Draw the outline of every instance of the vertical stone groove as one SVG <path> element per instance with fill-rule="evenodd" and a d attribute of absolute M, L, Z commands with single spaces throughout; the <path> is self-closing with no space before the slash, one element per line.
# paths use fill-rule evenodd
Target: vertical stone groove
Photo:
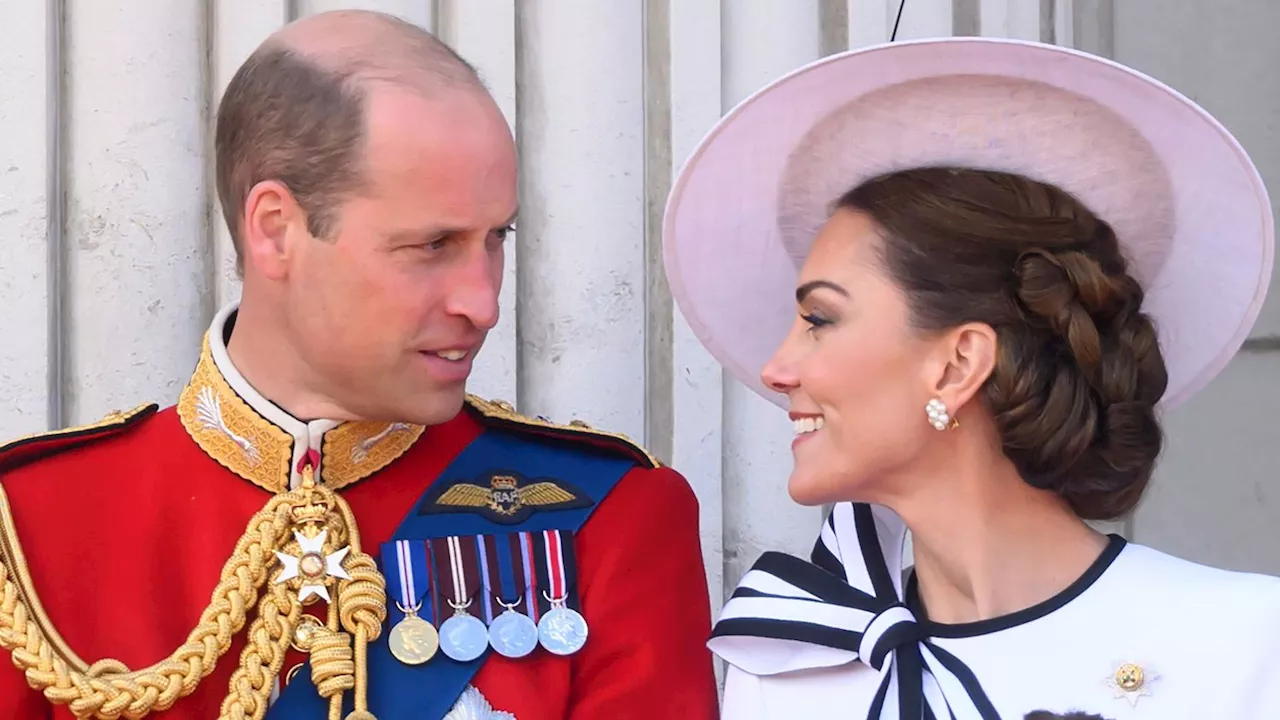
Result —
<path fill-rule="evenodd" d="M 646 0 L 644 11 L 645 46 L 644 51 L 644 127 L 645 155 L 644 164 L 645 198 L 644 238 L 645 252 L 645 399 L 645 443 L 657 457 L 670 464 L 673 452 L 674 411 L 673 394 L 673 304 L 663 267 L 662 244 L 662 222 L 666 199 L 670 190 L 672 170 L 672 134 L 670 108 L 671 85 L 670 72 L 670 27 L 669 0 Z"/>
<path fill-rule="evenodd" d="M 67 333 L 65 319 L 66 267 L 65 233 L 66 223 L 64 184 L 66 161 L 64 154 L 64 111 L 65 99 L 64 72 L 65 64 L 63 20 L 65 11 L 64 0 L 46 0 L 47 18 L 46 60 L 47 146 L 46 178 L 47 182 L 47 321 L 47 425 L 51 430 L 65 427 L 66 407 L 65 397 Z"/>

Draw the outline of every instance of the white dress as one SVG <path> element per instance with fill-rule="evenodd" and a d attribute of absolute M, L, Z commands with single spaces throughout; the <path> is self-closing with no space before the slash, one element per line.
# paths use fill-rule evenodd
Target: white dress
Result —
<path fill-rule="evenodd" d="M 718 621 L 709 647 L 729 663 L 722 717 L 726 720 L 853 719 L 1019 720 L 1034 710 L 1093 713 L 1109 720 L 1280 720 L 1280 578 L 1220 570 L 1188 562 L 1113 536 L 1107 550 L 1076 583 L 1046 603 L 1000 618 L 957 626 L 916 620 L 913 581 L 904 582 L 903 553 L 906 528 L 896 515 L 884 507 L 844 503 L 835 507 L 808 562 L 778 553 L 766 553 L 745 576 Z"/>

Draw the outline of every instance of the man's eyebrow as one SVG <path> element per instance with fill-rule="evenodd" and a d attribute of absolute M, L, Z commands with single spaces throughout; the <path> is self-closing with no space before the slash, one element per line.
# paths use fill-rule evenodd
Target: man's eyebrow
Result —
<path fill-rule="evenodd" d="M 795 294 L 797 303 L 803 303 L 807 296 L 816 290 L 822 288 L 829 289 L 845 297 L 849 297 L 849 293 L 842 287 L 834 282 L 823 280 L 815 280 L 806 283 L 798 287 Z"/>
<path fill-rule="evenodd" d="M 470 229 L 452 226 L 436 225 L 419 228 L 405 228 L 393 232 L 390 237 L 393 243 L 408 242 L 430 237 L 435 238 L 466 232 Z M 519 211 L 518 206 L 510 217 L 497 227 L 507 227 L 516 221 Z"/>

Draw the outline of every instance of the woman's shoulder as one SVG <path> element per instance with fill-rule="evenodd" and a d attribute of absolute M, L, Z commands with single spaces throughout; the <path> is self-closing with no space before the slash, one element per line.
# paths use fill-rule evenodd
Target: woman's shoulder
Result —
<path fill-rule="evenodd" d="M 1184 558 L 1140 544 L 1130 544 L 1121 556 L 1114 591 L 1117 595 L 1107 600 L 1137 609 L 1153 624 L 1167 628 L 1172 624 L 1189 630 L 1181 635 L 1184 641 L 1200 646 L 1212 645 L 1251 655 L 1259 662 L 1267 656 L 1274 667 L 1280 667 L 1280 650 L 1274 639 L 1280 637 L 1280 578 L 1269 574 L 1221 568 Z"/>
<path fill-rule="evenodd" d="M 1191 560 L 1141 544 L 1129 543 L 1121 557 L 1125 587 L 1139 593 L 1159 593 L 1168 599 L 1187 604 L 1212 603 L 1216 605 L 1227 604 L 1239 607 L 1255 606 L 1260 610 L 1280 615 L 1280 577 L 1264 573 L 1227 569 Z"/>

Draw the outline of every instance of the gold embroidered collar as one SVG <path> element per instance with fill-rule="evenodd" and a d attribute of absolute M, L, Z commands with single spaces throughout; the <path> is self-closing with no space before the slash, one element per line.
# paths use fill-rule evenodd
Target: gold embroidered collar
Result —
<path fill-rule="evenodd" d="M 404 454 L 423 433 L 423 426 L 405 423 L 367 422 L 346 422 L 323 419 L 306 422 L 296 419 L 261 395 L 237 372 L 226 352 L 224 328 L 237 307 L 233 305 L 218 313 L 204 339 L 200 358 L 192 377 L 180 396 L 176 409 L 187 432 L 206 453 L 236 474 L 273 493 L 297 487 L 301 480 L 299 467 L 308 455 L 318 463 L 318 479 L 332 489 L 338 489 L 370 476 Z"/>

